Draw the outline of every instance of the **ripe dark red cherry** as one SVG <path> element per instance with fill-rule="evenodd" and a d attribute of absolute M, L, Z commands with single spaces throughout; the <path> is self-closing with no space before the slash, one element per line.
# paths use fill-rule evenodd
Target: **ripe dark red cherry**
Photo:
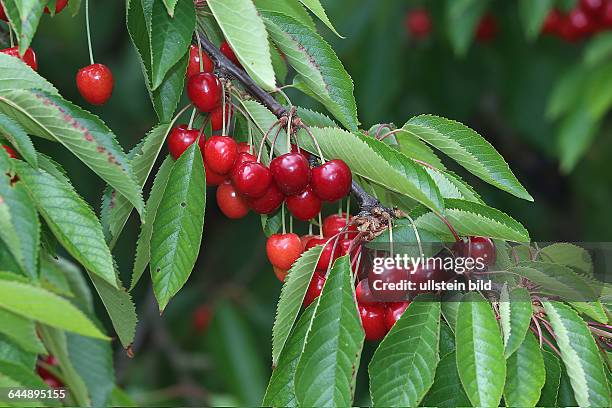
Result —
<path fill-rule="evenodd" d="M 6 21 L 8 21 L 8 18 L 5 12 L 3 5 L 0 2 L 0 19 Z"/>
<path fill-rule="evenodd" d="M 603 28 L 612 28 L 612 1 L 608 0 L 605 4 L 600 16 L 600 23 Z"/>
<path fill-rule="evenodd" d="M 476 259 L 481 257 L 485 264 L 490 266 L 494 264 L 496 260 L 496 250 L 493 242 L 489 237 L 476 236 L 468 237 L 467 242 L 463 242 L 459 244 L 461 251 L 461 256 L 466 257 L 470 257 Z"/>
<path fill-rule="evenodd" d="M 558 33 L 563 22 L 563 16 L 559 10 L 555 8 L 550 11 L 547 16 L 543 24 L 542 28 L 542 32 L 548 34 L 556 34 Z"/>
<path fill-rule="evenodd" d="M 588 14 L 592 16 L 597 18 L 600 14 L 604 7 L 605 0 L 580 0 L 579 4 L 580 8 Z"/>
<path fill-rule="evenodd" d="M 58 388 L 63 387 L 63 383 L 57 378 L 49 371 L 41 365 L 37 364 L 36 368 L 36 372 L 47 385 L 52 388 Z M 54 356 L 49 355 L 41 361 L 50 366 L 57 366 L 58 362 Z"/>
<path fill-rule="evenodd" d="M 298 147 L 299 146 L 295 144 L 291 144 L 291 152 L 293 153 L 297 153 L 302 154 L 308 161 L 311 157 L 310 153 L 305 150 Z"/>
<path fill-rule="evenodd" d="M 238 143 L 238 152 L 241 153 L 250 153 L 251 148 L 249 144 L 245 142 L 242 142 Z"/>
<path fill-rule="evenodd" d="M 490 41 L 495 38 L 498 30 L 498 26 L 497 21 L 491 14 L 487 14 L 481 18 L 476 29 L 476 39 L 482 42 L 486 42 Z"/>
<path fill-rule="evenodd" d="M 274 234 L 269 237 L 266 244 L 266 251 L 268 258 L 273 265 L 281 269 L 289 270 L 293 264 L 300 256 L 302 252 L 302 247 L 300 239 L 298 235 L 293 233 L 288 233 L 284 234 Z"/>
<path fill-rule="evenodd" d="M 97 63 L 85 67 L 79 70 L 76 77 L 76 82 L 78 90 L 82 97 L 88 102 L 93 105 L 102 105 L 106 103 L 112 94 L 114 83 L 112 72 L 108 67 L 102 64 Z"/>
<path fill-rule="evenodd" d="M 311 178 L 311 185 L 314 192 L 321 200 L 332 202 L 344 197 L 348 194 L 351 188 L 352 180 L 352 174 L 349 168 L 344 161 L 337 159 L 325 163 L 312 169 Z"/>
<path fill-rule="evenodd" d="M 213 311 L 211 307 L 207 304 L 203 304 L 198 307 L 194 312 L 192 322 L 193 320 L 193 326 L 196 332 L 201 333 L 205 331 L 208 327 L 212 319 Z"/>
<path fill-rule="evenodd" d="M 310 180 L 310 167 L 308 162 L 304 155 L 297 153 L 287 153 L 273 159 L 270 164 L 270 170 L 280 190 L 286 195 L 292 195 L 297 194 L 304 190 L 308 185 Z"/>
<path fill-rule="evenodd" d="M 314 235 L 306 234 L 308 235 L 301 236 L 300 239 L 302 243 L 303 250 L 306 250 L 306 247 L 309 241 L 315 237 Z"/>
<path fill-rule="evenodd" d="M 398 267 L 398 265 L 385 263 L 378 268 L 372 268 L 368 274 L 368 281 L 372 294 L 380 301 L 402 301 L 407 299 L 408 289 L 400 288 L 398 289 L 389 287 L 389 284 L 397 284 L 410 279 L 409 276 L 410 270 Z"/>
<path fill-rule="evenodd" d="M 189 60 L 187 69 L 186 74 L 186 78 L 188 79 L 197 74 L 201 72 L 206 72 L 210 73 L 213 72 L 214 66 L 212 61 L 205 52 L 199 50 L 198 46 L 194 45 L 191 45 L 189 51 Z M 200 61 L 202 61 L 202 71 L 200 65 Z"/>
<path fill-rule="evenodd" d="M 36 71 L 38 67 L 36 56 L 35 52 L 30 48 L 27 49 L 23 56 L 20 56 L 18 47 L 11 47 L 1 50 L 0 52 L 20 59 L 34 70 Z"/>
<path fill-rule="evenodd" d="M 211 125 L 213 131 L 221 130 L 223 126 L 223 111 L 221 107 L 218 107 L 210 113 L 210 117 Z M 231 105 L 226 105 L 225 111 L 226 113 L 225 121 L 226 119 L 226 124 L 230 122 L 232 113 L 233 113 L 233 109 Z"/>
<path fill-rule="evenodd" d="M 356 298 L 358 303 L 362 304 L 369 303 L 373 303 L 377 302 L 376 298 L 375 298 L 370 289 L 369 284 L 367 279 L 363 279 L 359 281 L 356 287 Z"/>
<path fill-rule="evenodd" d="M 235 140 L 227 136 L 212 136 L 205 142 L 204 149 L 204 159 L 211 170 L 218 174 L 228 174 L 233 167 L 238 155 L 237 146 Z"/>
<path fill-rule="evenodd" d="M 387 330 L 391 330 L 393 326 L 402 315 L 407 308 L 411 302 L 395 302 L 393 303 L 388 303 L 385 313 L 385 322 Z"/>
<path fill-rule="evenodd" d="M 7 153 L 10 159 L 11 158 L 17 158 L 17 154 L 10 146 L 6 145 L 1 145 Z"/>
<path fill-rule="evenodd" d="M 334 250 L 335 239 L 329 240 L 331 239 L 325 238 L 317 237 L 310 239 L 306 245 L 305 249 L 308 250 L 318 245 L 324 245 L 324 247 L 319 258 L 316 268 L 316 270 L 324 272 L 332 265 L 333 265 L 333 261 L 339 257 L 341 252 L 339 245 L 336 245 Z"/>
<path fill-rule="evenodd" d="M 168 137 L 167 141 L 168 149 L 171 155 L 175 160 L 179 158 L 189 146 L 194 143 L 200 133 L 200 131 L 196 129 L 188 129 L 188 125 L 182 124 L 173 128 Z M 203 133 L 198 144 L 202 152 L 203 151 L 202 147 L 204 146 L 205 137 Z"/>
<path fill-rule="evenodd" d="M 326 237 L 330 237 L 335 235 L 341 232 L 347 225 L 347 220 L 346 213 L 341 213 L 343 215 L 333 214 L 325 218 L 323 222 L 323 235 Z M 347 228 L 347 231 L 357 231 L 356 226 L 352 225 Z M 352 217 L 349 217 L 348 223 L 352 222 L 351 221 Z"/>
<path fill-rule="evenodd" d="M 410 34 L 416 38 L 421 39 L 428 37 L 431 31 L 431 19 L 428 10 L 422 8 L 418 8 L 410 11 L 407 13 L 405 21 L 405 25 Z"/>
<path fill-rule="evenodd" d="M 361 319 L 362 327 L 364 328 L 366 341 L 377 341 L 382 339 L 387 334 L 387 328 L 385 322 L 385 308 L 377 304 L 358 304 L 358 307 Z"/>
<path fill-rule="evenodd" d="M 220 51 L 229 59 L 235 64 L 240 67 L 242 67 L 242 66 L 235 54 L 233 50 L 230 46 L 227 41 L 224 41 L 220 46 Z"/>
<path fill-rule="evenodd" d="M 307 307 L 319 297 L 321 293 L 326 280 L 327 279 L 316 271 L 313 275 L 306 293 L 303 302 L 304 306 Z"/>
<path fill-rule="evenodd" d="M 216 173 L 209 168 L 208 164 L 204 161 L 204 166 L 206 177 L 206 185 L 209 186 L 217 186 L 221 184 L 227 180 L 229 176 L 225 175 L 221 175 Z M 199 148 L 202 148 L 201 144 Z"/>
<path fill-rule="evenodd" d="M 217 204 L 224 215 L 231 219 L 239 219 L 245 217 L 249 211 L 249 207 L 245 198 L 240 195 L 229 181 L 220 184 L 216 192 Z"/>
<path fill-rule="evenodd" d="M 234 164 L 234 168 L 238 168 L 241 164 L 249 162 L 256 162 L 257 158 L 253 155 L 247 152 L 240 152 L 240 148 L 238 147 L 239 152 L 237 156 L 236 160 Z"/>
<path fill-rule="evenodd" d="M 255 198 L 262 197 L 266 192 L 272 180 L 272 176 L 268 168 L 262 164 L 257 162 L 245 162 L 234 168 L 231 173 L 231 178 L 232 182 L 239 192 L 245 196 L 251 198 Z"/>
<path fill-rule="evenodd" d="M 284 270 L 275 266 L 273 266 L 273 270 L 275 274 L 275 275 L 280 282 L 284 282 L 287 274 L 289 272 L 286 270 Z"/>
<path fill-rule="evenodd" d="M 305 189 L 305 190 L 298 194 L 287 197 L 286 201 L 288 209 L 295 218 L 303 221 L 307 221 L 315 217 L 321 211 L 321 201 L 314 193 L 310 187 Z"/>
<path fill-rule="evenodd" d="M 203 72 L 205 73 L 199 73 L 189 78 L 187 86 L 187 93 L 190 100 L 200 111 L 209 113 L 221 105 L 222 91 L 221 83 L 217 77 L 213 74 Z"/>
<path fill-rule="evenodd" d="M 263 196 L 256 198 L 251 198 L 247 199 L 248 204 L 251 209 L 255 212 L 259 214 L 270 214 L 279 208 L 283 201 L 284 201 L 285 197 L 273 181 L 272 181 Z"/>

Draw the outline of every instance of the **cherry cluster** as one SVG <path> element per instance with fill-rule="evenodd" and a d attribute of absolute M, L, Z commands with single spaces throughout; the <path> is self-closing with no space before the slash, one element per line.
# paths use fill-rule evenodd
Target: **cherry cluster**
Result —
<path fill-rule="evenodd" d="M 58 366 L 58 362 L 56 358 L 52 355 L 48 355 L 37 362 L 36 368 L 36 372 L 47 385 L 52 388 L 62 388 L 64 385 L 60 379 L 59 379 L 52 373 L 40 364 L 41 362 L 46 365 L 54 367 Z"/>
<path fill-rule="evenodd" d="M 559 37 L 566 41 L 573 42 L 590 36 L 604 30 L 608 30 L 612 28 L 612 0 L 580 0 L 573 9 L 566 13 L 556 8 L 550 11 L 543 25 L 542 31 L 544 33 Z"/>
<path fill-rule="evenodd" d="M 416 8 L 411 10 L 406 14 L 404 23 L 406 29 L 411 36 L 419 40 L 423 40 L 429 37 L 432 31 L 432 19 L 429 11 L 424 8 Z M 475 33 L 476 39 L 481 42 L 487 42 L 495 38 L 498 31 L 498 23 L 494 16 L 490 14 L 485 14 L 479 21 Z"/>
<path fill-rule="evenodd" d="M 77 88 L 82 97 L 88 102 L 93 105 L 104 105 L 111 97 L 114 85 L 114 81 L 112 72 L 105 64 L 93 63 L 77 71 L 76 82 Z M 19 58 L 34 70 L 38 70 L 38 65 L 35 52 L 29 47 L 22 57 L 19 53 L 19 48 L 15 46 L 1 50 L 0 52 Z M 60 12 L 68 5 L 68 0 L 56 0 L 55 14 Z M 0 19 L 8 22 L 8 18 L 1 3 L 0 4 Z M 44 12 L 50 14 L 49 8 L 45 7 Z"/>

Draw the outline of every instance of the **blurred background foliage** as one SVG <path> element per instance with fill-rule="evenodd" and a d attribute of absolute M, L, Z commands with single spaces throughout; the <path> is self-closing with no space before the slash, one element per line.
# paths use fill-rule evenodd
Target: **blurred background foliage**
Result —
<path fill-rule="evenodd" d="M 610 114 L 612 75 L 610 33 L 602 32 L 585 40 L 569 42 L 550 35 L 527 39 L 520 1 L 487 1 L 323 0 L 332 21 L 347 39 L 338 39 L 323 26 L 319 29 L 333 46 L 353 78 L 362 127 L 391 122 L 401 127 L 414 114 L 431 113 L 461 121 L 478 131 L 498 149 L 534 197 L 533 204 L 512 197 L 474 179 L 469 179 L 489 204 L 511 214 L 529 229 L 534 241 L 610 241 L 612 220 L 608 213 L 612 199 L 612 146 Z M 221 215 L 211 195 L 206 214 L 203 250 L 189 282 L 160 319 L 151 294 L 141 284 L 134 292 L 140 320 L 134 358 L 129 359 L 117 343 L 116 368 L 119 383 L 139 405 L 193 404 L 230 405 L 259 405 L 270 370 L 271 329 L 280 286 L 265 258 L 265 241 L 257 215 L 230 222 Z M 148 100 L 138 59 L 125 28 L 124 2 L 95 0 L 91 2 L 93 45 L 97 61 L 107 64 L 113 71 L 116 83 L 113 98 L 102 108 L 87 106 L 112 128 L 127 151 L 157 122 Z M 88 60 L 83 12 L 74 18 L 64 12 L 52 18 L 45 15 L 33 44 L 39 59 L 39 72 L 57 86 L 66 98 L 85 106 L 75 87 L 74 75 Z M 38 140 L 38 145 L 66 166 L 78 191 L 99 209 L 102 181 L 59 146 Z M 128 279 L 137 233 L 136 221 L 132 219 L 114 251 L 125 283 Z M 425 39 L 412 38 L 405 27 L 406 12 L 417 7 L 426 7 L 432 15 L 432 33 Z M 497 33 L 488 42 L 470 41 L 479 15 L 489 11 L 497 21 Z M 361 370 L 356 403 L 367 403 L 365 370 Z M 293 89 L 287 90 L 295 104 L 311 105 L 310 101 Z M 464 53 L 457 52 L 457 37 L 468 34 Z M 563 0 L 559 6 L 570 10 L 576 2 Z M 198 313 L 199 329 L 193 323 L 194 312 L 201 306 Z M 372 350 L 366 347 L 363 361 L 368 361 Z M 449 12 L 455 6 L 456 16 Z"/>

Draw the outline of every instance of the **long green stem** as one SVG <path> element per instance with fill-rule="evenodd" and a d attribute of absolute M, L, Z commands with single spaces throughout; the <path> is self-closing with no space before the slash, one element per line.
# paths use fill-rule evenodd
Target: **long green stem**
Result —
<path fill-rule="evenodd" d="M 90 24 L 89 17 L 89 0 L 85 0 L 85 8 L 86 26 L 88 45 L 89 50 L 90 62 L 93 66 L 94 62 L 94 59 L 91 40 Z"/>

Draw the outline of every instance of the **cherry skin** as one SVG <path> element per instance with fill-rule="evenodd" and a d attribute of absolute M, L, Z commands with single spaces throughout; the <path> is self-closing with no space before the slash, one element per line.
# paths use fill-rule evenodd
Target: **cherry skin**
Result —
<path fill-rule="evenodd" d="M 66 6 L 68 2 L 68 0 L 56 0 L 55 13 L 56 14 L 62 11 Z M 44 12 L 48 14 L 50 14 L 50 9 L 47 7 L 45 7 Z"/>
<path fill-rule="evenodd" d="M 293 233 L 288 233 L 284 234 L 274 234 L 269 237 L 266 244 L 266 251 L 268 258 L 273 265 L 284 270 L 289 270 L 293 264 L 300 256 L 302 252 L 302 247 L 300 239 L 298 235 Z"/>
<path fill-rule="evenodd" d="M 7 153 L 9 157 L 14 159 L 18 157 L 16 152 L 10 146 L 6 145 L 1 145 L 2 147 Z"/>
<path fill-rule="evenodd" d="M 327 270 L 340 255 L 340 248 L 337 244 L 334 250 L 334 246 L 335 240 L 331 240 L 327 238 L 316 237 L 309 240 L 305 248 L 307 250 L 319 245 L 324 245 L 323 249 L 319 258 L 316 268 L 316 270 L 324 272 Z"/>
<path fill-rule="evenodd" d="M 588 14 L 592 16 L 597 18 L 603 10 L 605 0 L 580 0 L 579 7 Z"/>
<path fill-rule="evenodd" d="M 209 168 L 208 164 L 204 161 L 204 166 L 206 177 L 206 185 L 209 186 L 217 186 L 221 184 L 227 180 L 228 179 L 227 175 L 221 175 L 216 173 Z"/>
<path fill-rule="evenodd" d="M 303 301 L 304 308 L 307 307 L 315 301 L 319 297 L 321 293 L 326 280 L 327 279 L 316 271 L 313 275 Z"/>
<path fill-rule="evenodd" d="M 231 219 L 239 219 L 245 217 L 249 211 L 249 207 L 247 201 L 240 195 L 229 181 L 227 181 L 218 186 L 216 194 L 217 203 L 220 209 L 225 216 Z"/>
<path fill-rule="evenodd" d="M 554 8 L 550 11 L 547 16 L 543 24 L 542 28 L 542 32 L 548 34 L 556 34 L 558 33 L 563 22 L 563 16 L 559 9 Z"/>
<path fill-rule="evenodd" d="M 311 185 L 314 192 L 321 200 L 332 202 L 344 197 L 348 194 L 351 188 L 352 180 L 352 174 L 349 168 L 343 160 L 335 159 L 312 169 L 311 180 Z"/>
<path fill-rule="evenodd" d="M 370 303 L 374 303 L 378 302 L 374 295 L 372 293 L 370 289 L 369 284 L 367 279 L 363 279 L 358 282 L 356 289 L 356 298 L 359 304 L 363 304 Z"/>
<path fill-rule="evenodd" d="M 194 312 L 192 320 L 194 328 L 196 332 L 201 333 L 205 331 L 209 326 L 212 319 L 213 313 L 211 306 L 207 304 L 204 304 L 197 307 Z"/>
<path fill-rule="evenodd" d="M 486 265 L 490 266 L 494 264 L 496 260 L 496 250 L 493 242 L 489 237 L 476 236 L 468 237 L 468 241 L 459 243 L 460 255 L 464 257 L 470 257 L 476 259 L 481 257 Z"/>
<path fill-rule="evenodd" d="M 188 79 L 197 74 L 201 72 L 206 72 L 210 73 L 213 72 L 214 66 L 212 61 L 205 52 L 202 51 L 201 54 L 198 46 L 191 44 L 189 51 L 189 60 L 187 69 L 186 74 L 186 78 Z M 202 71 L 200 65 L 200 61 L 202 61 Z"/>
<path fill-rule="evenodd" d="M 37 373 L 46 384 L 53 388 L 59 388 L 63 386 L 63 383 L 57 378 L 49 371 L 41 365 L 37 364 L 36 369 Z M 49 355 L 42 359 L 41 361 L 48 365 L 54 367 L 58 366 L 58 361 L 53 355 Z"/>
<path fill-rule="evenodd" d="M 27 49 L 23 56 L 20 56 L 18 47 L 11 47 L 1 50 L 0 52 L 20 59 L 34 70 L 36 71 L 38 67 L 36 56 L 35 52 L 30 48 Z"/>
<path fill-rule="evenodd" d="M 307 221 L 315 217 L 321 210 L 321 201 L 314 193 L 310 187 L 298 194 L 290 196 L 286 199 L 288 209 L 295 218 L 303 221 Z"/>
<path fill-rule="evenodd" d="M 212 130 L 215 131 L 221 130 L 223 126 L 223 111 L 221 107 L 218 107 L 210 113 L 210 118 Z M 233 109 L 231 105 L 226 105 L 225 111 L 226 113 L 225 121 L 226 119 L 226 124 L 230 122 L 232 113 L 233 113 Z"/>
<path fill-rule="evenodd" d="M 244 142 L 240 142 L 239 144 L 238 142 L 238 152 L 241 153 L 249 153 L 250 155 L 251 147 L 248 143 Z"/>
<path fill-rule="evenodd" d="M 106 103 L 112 94 L 114 83 L 112 72 L 108 67 L 102 64 L 97 63 L 85 67 L 79 70 L 76 77 L 76 82 L 78 90 L 82 97 L 88 102 L 93 105 L 102 105 Z"/>
<path fill-rule="evenodd" d="M 8 18 L 5 12 L 3 5 L 0 2 L 0 19 L 4 21 L 8 21 Z"/>
<path fill-rule="evenodd" d="M 342 213 L 341 215 L 333 214 L 325 218 L 323 222 L 323 235 L 326 237 L 330 237 L 335 235 L 341 232 L 347 225 L 347 218 L 346 213 Z M 357 231 L 356 225 L 351 225 L 345 230 L 350 231 Z M 353 217 L 349 217 L 348 222 L 350 223 Z"/>
<path fill-rule="evenodd" d="M 205 142 L 204 149 L 204 159 L 211 170 L 218 174 L 228 174 L 233 167 L 238 155 L 237 144 L 233 138 L 226 136 L 212 136 Z"/>
<path fill-rule="evenodd" d="M 394 264 L 384 264 L 377 268 L 373 268 L 369 271 L 368 278 L 368 282 L 370 285 L 370 289 L 375 298 L 381 301 L 402 301 L 406 299 L 408 293 L 408 289 L 390 289 L 384 284 L 396 284 L 409 279 L 409 275 L 410 271 L 407 269 L 399 268 Z"/>
<path fill-rule="evenodd" d="M 259 214 L 270 214 L 277 210 L 281 205 L 285 198 L 274 182 L 271 182 L 267 190 L 262 197 L 254 198 L 248 198 L 247 201 L 250 208 L 255 212 Z"/>
<path fill-rule="evenodd" d="M 366 341 L 377 341 L 382 339 L 388 331 L 385 322 L 385 308 L 377 304 L 358 304 L 358 307 L 361 319 L 362 327 L 364 328 Z"/>
<path fill-rule="evenodd" d="M 385 314 L 385 323 L 388 330 L 390 330 L 397 321 L 402 315 L 407 308 L 411 302 L 395 302 L 387 304 Z"/>
<path fill-rule="evenodd" d="M 283 193 L 288 196 L 297 194 L 303 191 L 308 185 L 310 181 L 310 167 L 308 162 L 304 155 L 297 153 L 287 153 L 273 159 L 270 164 L 270 170 L 278 186 Z"/>
<path fill-rule="evenodd" d="M 198 129 L 188 129 L 188 125 L 182 124 L 173 128 L 168 137 L 167 141 L 168 149 L 172 157 L 176 160 L 182 155 L 187 148 L 196 141 L 200 133 Z M 203 135 L 200 137 L 199 146 L 201 151 L 204 144 L 205 136 Z"/>
<path fill-rule="evenodd" d="M 475 36 L 478 41 L 483 42 L 487 42 L 493 40 L 497 34 L 498 28 L 497 20 L 490 14 L 486 14 L 486 15 L 482 17 L 477 26 Z"/>
<path fill-rule="evenodd" d="M 190 100 L 200 111 L 208 113 L 220 106 L 222 97 L 222 90 L 221 83 L 217 77 L 210 73 L 203 72 L 190 77 L 187 84 L 187 93 Z"/>
<path fill-rule="evenodd" d="M 262 164 L 254 161 L 252 162 L 245 162 L 234 168 L 231 173 L 231 178 L 232 182 L 239 192 L 245 196 L 251 198 L 255 198 L 262 197 L 267 191 L 272 181 L 272 176 L 269 169 Z"/>
<path fill-rule="evenodd" d="M 275 274 L 275 275 L 280 282 L 284 282 L 287 274 L 288 272 L 288 270 L 284 270 L 275 266 L 273 266 L 273 270 Z"/>
<path fill-rule="evenodd" d="M 240 148 L 238 145 L 238 150 L 239 152 L 237 156 L 236 160 L 234 164 L 234 168 L 238 168 L 241 164 L 249 162 L 256 162 L 257 158 L 253 155 L 247 152 L 240 152 Z"/>
<path fill-rule="evenodd" d="M 293 153 L 297 153 L 302 154 L 308 161 L 311 157 L 311 154 L 307 152 L 307 151 L 300 148 L 295 144 L 291 144 L 291 152 Z"/>
<path fill-rule="evenodd" d="M 422 8 L 418 8 L 412 10 L 408 12 L 405 22 L 406 27 L 410 34 L 416 38 L 421 39 L 428 37 L 431 31 L 431 26 L 432 26 L 430 14 L 426 9 Z"/>
<path fill-rule="evenodd" d="M 302 243 L 303 251 L 305 251 L 308 243 L 311 239 L 315 238 L 315 236 L 310 234 L 306 234 L 308 235 L 301 236 L 300 239 Z"/>
<path fill-rule="evenodd" d="M 242 68 L 242 66 L 235 54 L 233 50 L 227 41 L 223 41 L 223 42 L 220 46 L 220 51 L 229 59 L 236 65 Z"/>
<path fill-rule="evenodd" d="M 608 0 L 605 4 L 600 16 L 600 23 L 603 28 L 612 28 L 612 1 Z"/>

